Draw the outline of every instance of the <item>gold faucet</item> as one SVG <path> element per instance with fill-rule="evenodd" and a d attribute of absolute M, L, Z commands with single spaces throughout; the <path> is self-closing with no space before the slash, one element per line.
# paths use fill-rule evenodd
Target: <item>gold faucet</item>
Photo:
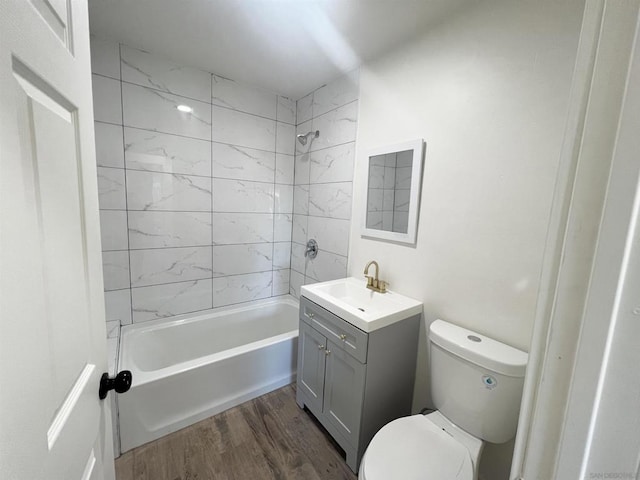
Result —
<path fill-rule="evenodd" d="M 382 293 L 386 293 L 387 282 L 378 279 L 379 269 L 379 264 L 373 260 L 368 262 L 364 270 L 364 274 L 367 279 L 367 288 Z M 375 277 L 372 277 L 367 274 L 371 265 L 375 265 Z"/>

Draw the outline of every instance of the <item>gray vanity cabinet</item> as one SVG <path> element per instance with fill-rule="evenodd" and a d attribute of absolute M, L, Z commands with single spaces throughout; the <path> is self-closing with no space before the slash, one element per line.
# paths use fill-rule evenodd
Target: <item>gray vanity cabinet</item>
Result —
<path fill-rule="evenodd" d="M 349 442 L 357 444 L 361 413 L 362 396 L 364 391 L 365 371 L 365 365 L 361 363 L 332 342 L 328 342 L 327 350 L 324 395 L 324 412 L 327 419 L 335 428 L 342 433 Z"/>
<path fill-rule="evenodd" d="M 410 317 L 369 333 L 362 331 L 306 298 L 301 296 L 298 353 L 297 384 L 296 401 L 301 408 L 306 407 L 320 422 L 346 453 L 346 461 L 350 468 L 356 473 L 363 454 L 373 435 L 384 425 L 394 419 L 411 414 L 420 314 Z"/>
<path fill-rule="evenodd" d="M 302 321 L 299 327 L 299 340 L 298 344 L 299 366 L 297 376 L 297 390 L 304 391 L 309 408 L 313 408 L 322 411 L 323 403 L 323 397 L 325 378 L 325 360 L 326 338 Z"/>

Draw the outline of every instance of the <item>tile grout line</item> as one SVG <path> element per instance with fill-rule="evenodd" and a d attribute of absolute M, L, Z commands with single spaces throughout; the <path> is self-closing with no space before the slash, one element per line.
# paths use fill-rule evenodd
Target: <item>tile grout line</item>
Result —
<path fill-rule="evenodd" d="M 274 153 L 289 156 L 295 156 L 299 153 L 312 153 L 319 152 L 333 148 L 344 146 L 350 144 L 355 144 L 355 140 L 350 140 L 340 143 L 338 143 L 306 152 L 297 152 L 294 148 L 294 153 L 289 153 L 277 152 L 275 150 L 267 150 L 262 148 L 258 148 L 246 145 L 240 145 L 232 143 L 197 137 L 190 136 L 163 130 L 156 130 L 138 126 L 122 124 L 122 125 L 115 123 L 102 120 L 94 120 L 94 122 L 108 125 L 119 126 L 125 128 L 133 129 L 153 133 L 178 137 L 196 141 L 213 143 L 218 144 L 258 151 L 266 153 Z"/>
<path fill-rule="evenodd" d="M 131 246 L 129 230 L 129 218 L 128 197 L 127 184 L 125 140 L 124 129 L 124 110 L 125 112 L 124 98 L 122 84 L 122 45 L 118 42 L 118 53 L 119 79 L 121 107 L 122 137 L 123 166 L 124 174 L 124 188 L 125 206 L 127 229 L 127 252 L 129 280 L 130 320 L 132 325 L 134 316 L 133 310 L 133 292 L 131 288 L 132 281 Z"/>
<path fill-rule="evenodd" d="M 315 91 L 311 95 L 311 132 L 315 131 L 314 128 L 314 123 L 316 119 L 314 115 Z M 309 240 L 308 217 L 310 201 L 310 187 L 307 195 L 306 216 L 306 226 L 307 243 Z M 306 279 L 307 275 L 307 271 L 310 260 L 308 257 L 305 257 L 304 265 L 303 284 L 305 284 Z M 311 164 L 310 160 L 311 156 L 311 151 L 309 151 L 307 155 L 308 161 L 309 162 L 307 176 L 306 181 L 310 186 L 310 176 Z M 308 150 L 310 150 L 314 138 L 312 138 L 309 143 L 309 147 Z M 319 252 L 321 247 L 318 244 Z"/>
<path fill-rule="evenodd" d="M 127 203 L 126 174 L 126 169 L 124 172 L 125 213 L 127 229 L 127 256 L 129 271 L 129 285 L 128 289 L 130 305 L 129 307 L 130 319 L 130 324 L 133 324 L 132 298 L 131 281 L 131 266 L 129 238 L 128 207 Z M 122 143 L 121 147 L 123 154 L 123 167 L 125 164 L 124 147 L 125 143 L 124 132 L 124 106 L 121 81 L 122 75 L 121 56 L 120 52 L 121 46 L 118 42 L 118 55 L 119 77 L 121 115 Z M 121 448 L 119 410 L 117 400 L 115 403 L 116 427 L 116 445 L 119 455 Z M 118 373 L 120 350 L 122 319 L 119 319 L 119 326 L 116 346 L 115 373 Z M 103 298 L 107 291 L 103 286 Z M 106 319 L 106 302 L 105 300 L 105 321 Z M 94 137 L 95 135 L 95 126 L 94 128 Z"/>
<path fill-rule="evenodd" d="M 214 265 L 214 207 L 214 173 L 213 146 L 213 142 L 209 142 L 210 156 L 210 164 L 209 169 L 210 173 L 211 197 L 211 216 L 210 214 L 211 227 L 211 305 L 213 309 L 215 292 L 214 279 L 214 274 L 215 270 Z M 213 138 L 213 108 L 212 104 L 213 100 L 213 76 L 212 72 L 209 76 L 209 94 L 210 110 L 211 138 Z"/>
<path fill-rule="evenodd" d="M 271 117 L 240 109 L 218 104 L 213 102 L 213 82 L 211 81 L 211 96 L 206 100 L 170 91 L 157 88 L 127 80 L 122 79 L 118 80 L 123 84 L 131 85 L 137 87 L 161 93 L 199 102 L 203 104 L 208 104 L 212 107 L 224 108 L 224 109 L 276 122 L 278 122 L 293 126 L 296 125 L 286 121 L 277 119 L 277 104 L 279 95 L 271 92 L 265 92 L 269 95 L 272 95 L 276 97 L 276 117 Z M 117 80 L 113 77 L 100 73 L 92 72 L 92 74 L 106 79 Z M 351 101 L 334 108 L 324 113 L 327 113 L 348 104 L 354 102 Z M 209 73 L 209 77 L 217 75 Z"/>
<path fill-rule="evenodd" d="M 289 244 L 289 263 L 288 286 L 287 293 L 291 295 L 291 275 L 292 269 L 293 247 L 293 213 L 295 202 L 295 178 L 296 156 L 297 155 L 296 148 L 296 143 L 297 139 L 296 135 L 297 129 L 297 111 L 298 99 L 294 103 L 294 123 L 296 124 L 294 127 L 294 139 L 293 137 L 294 149 L 292 179 L 292 207 L 290 227 Z"/>
<path fill-rule="evenodd" d="M 273 193 L 272 207 L 274 213 L 272 221 L 272 239 L 271 278 L 271 297 L 274 297 L 275 281 L 274 265 L 275 261 L 275 237 L 276 211 L 276 185 L 278 149 L 278 135 L 277 120 L 274 135 L 274 151 L 275 160 L 274 164 L 273 185 L 274 186 Z M 276 94 L 276 120 L 278 117 L 278 97 Z"/>

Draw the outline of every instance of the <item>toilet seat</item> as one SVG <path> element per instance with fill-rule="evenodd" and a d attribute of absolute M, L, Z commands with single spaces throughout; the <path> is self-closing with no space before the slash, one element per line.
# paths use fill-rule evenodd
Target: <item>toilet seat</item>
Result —
<path fill-rule="evenodd" d="M 474 475 L 473 464 L 469 450 L 424 415 L 415 415 L 395 420 L 384 426 L 374 437 L 368 447 L 361 466 L 359 480 L 387 480 L 396 478 L 404 480 L 472 480 Z"/>

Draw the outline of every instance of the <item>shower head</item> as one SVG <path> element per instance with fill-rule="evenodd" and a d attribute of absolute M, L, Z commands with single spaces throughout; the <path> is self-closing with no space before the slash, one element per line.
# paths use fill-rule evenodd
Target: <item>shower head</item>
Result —
<path fill-rule="evenodd" d="M 296 138 L 302 145 L 306 145 L 309 136 L 313 134 L 313 138 L 318 138 L 319 136 L 319 130 L 314 131 L 311 131 L 306 134 L 298 134 Z"/>

